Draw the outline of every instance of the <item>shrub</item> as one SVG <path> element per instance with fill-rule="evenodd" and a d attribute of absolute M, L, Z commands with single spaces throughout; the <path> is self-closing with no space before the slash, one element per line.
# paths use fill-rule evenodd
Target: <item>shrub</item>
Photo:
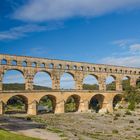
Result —
<path fill-rule="evenodd" d="M 125 115 L 132 115 L 132 114 L 128 109 L 125 113 Z"/>
<path fill-rule="evenodd" d="M 135 109 L 135 101 L 131 101 L 128 107 L 128 109 L 133 110 Z"/>
<path fill-rule="evenodd" d="M 112 130 L 113 135 L 114 134 L 118 134 L 119 133 L 118 130 L 114 129 L 115 130 Z"/>
<path fill-rule="evenodd" d="M 122 116 L 118 113 L 114 116 L 118 117 Z"/>
<path fill-rule="evenodd" d="M 130 120 L 129 123 L 134 123 L 134 121 L 132 120 Z"/>
<path fill-rule="evenodd" d="M 32 120 L 31 117 L 27 117 L 26 120 L 31 121 Z"/>
<path fill-rule="evenodd" d="M 113 119 L 114 120 L 118 120 L 118 117 L 115 116 Z"/>

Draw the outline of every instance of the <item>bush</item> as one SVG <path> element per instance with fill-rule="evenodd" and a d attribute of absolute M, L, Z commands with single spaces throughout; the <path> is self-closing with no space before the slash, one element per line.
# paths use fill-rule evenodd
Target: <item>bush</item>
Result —
<path fill-rule="evenodd" d="M 118 120 L 118 117 L 115 116 L 113 119 L 114 120 Z"/>
<path fill-rule="evenodd" d="M 113 135 L 114 134 L 118 134 L 119 133 L 118 130 L 114 129 L 115 130 L 112 130 Z"/>
<path fill-rule="evenodd" d="M 122 116 L 118 113 L 114 116 L 118 117 Z"/>
<path fill-rule="evenodd" d="M 130 120 L 129 123 L 134 123 L 134 121 L 132 120 Z"/>
<path fill-rule="evenodd" d="M 31 117 L 27 117 L 26 120 L 31 121 L 32 120 Z"/>
<path fill-rule="evenodd" d="M 125 115 L 132 115 L 132 114 L 128 109 L 125 113 Z"/>
<path fill-rule="evenodd" d="M 132 112 L 135 108 L 135 101 L 131 101 L 129 104 L 128 109 L 132 110 Z"/>

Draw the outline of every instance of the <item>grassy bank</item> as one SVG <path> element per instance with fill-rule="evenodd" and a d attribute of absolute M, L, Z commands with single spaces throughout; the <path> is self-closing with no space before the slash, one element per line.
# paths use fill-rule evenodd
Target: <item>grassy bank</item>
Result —
<path fill-rule="evenodd" d="M 14 140 L 39 140 L 39 139 L 28 137 L 20 135 L 14 134 L 8 131 L 1 129 L 0 130 L 0 139 L 3 140 L 11 140 L 9 139 Z"/>

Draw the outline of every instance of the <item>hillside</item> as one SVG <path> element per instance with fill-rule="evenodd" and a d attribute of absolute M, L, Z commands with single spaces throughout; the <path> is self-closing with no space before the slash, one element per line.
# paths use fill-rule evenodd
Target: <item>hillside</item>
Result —
<path fill-rule="evenodd" d="M 15 83 L 13 84 L 4 84 L 3 86 L 3 90 L 25 90 L 25 84 L 21 84 Z M 51 88 L 47 87 L 40 86 L 38 85 L 34 85 L 34 90 L 51 90 Z"/>

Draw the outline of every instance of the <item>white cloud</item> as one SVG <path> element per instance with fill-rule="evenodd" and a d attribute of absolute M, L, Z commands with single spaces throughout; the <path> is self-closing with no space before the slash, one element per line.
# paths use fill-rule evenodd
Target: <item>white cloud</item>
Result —
<path fill-rule="evenodd" d="M 140 0 L 30 0 L 28 3 L 16 10 L 13 16 L 14 18 L 22 20 L 33 21 L 42 21 L 55 20 L 64 19 L 77 16 L 84 17 L 93 17 L 103 15 L 115 11 L 120 12 L 120 10 L 131 10 L 140 6 Z"/>
<path fill-rule="evenodd" d="M 140 67 L 140 42 L 139 44 L 140 40 L 138 39 L 120 39 L 122 40 L 117 40 L 112 42 L 112 44 L 113 44 L 120 47 L 121 50 L 118 51 L 112 54 L 113 55 L 109 57 L 105 57 L 98 61 L 100 63 L 107 64 L 118 65 L 122 66 L 135 67 Z"/>
<path fill-rule="evenodd" d="M 136 67 L 140 67 L 140 56 L 127 56 L 125 57 L 108 57 L 104 58 L 101 60 L 99 61 L 102 63 L 107 64 L 118 65 L 123 66 L 127 66 L 132 67 L 130 66 Z"/>
<path fill-rule="evenodd" d="M 46 26 L 40 25 L 30 24 L 25 25 L 16 27 L 14 27 L 6 31 L 4 31 L 0 32 L 0 40 L 14 40 L 24 37 L 26 37 L 28 33 L 35 32 L 40 32 L 44 31 L 53 30 L 57 29 L 59 26 L 59 28 L 63 26 L 60 24 L 55 24 Z"/>
<path fill-rule="evenodd" d="M 140 44 L 132 44 L 134 45 L 130 45 L 130 51 L 131 51 L 135 52 L 140 51 Z"/>
<path fill-rule="evenodd" d="M 120 40 L 116 40 L 112 42 L 111 43 L 111 44 L 116 45 L 123 48 L 127 47 L 131 44 L 137 41 L 139 39 L 122 39 Z"/>

